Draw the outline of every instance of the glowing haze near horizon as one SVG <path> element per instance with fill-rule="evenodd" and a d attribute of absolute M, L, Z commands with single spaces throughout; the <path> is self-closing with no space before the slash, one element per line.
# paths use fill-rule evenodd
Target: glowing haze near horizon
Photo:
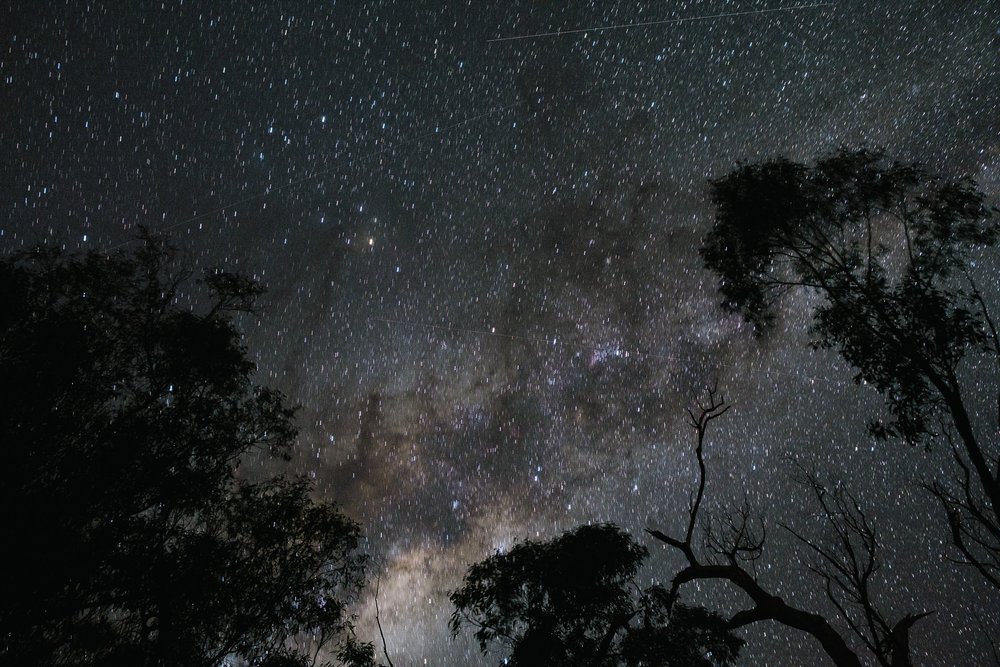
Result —
<path fill-rule="evenodd" d="M 782 155 L 805 161 L 840 146 L 885 146 L 891 156 L 974 177 L 994 201 L 1000 185 L 1000 88 L 997 5 L 991 2 L 835 3 L 824 6 L 758 0 L 687 2 L 337 2 L 48 3 L 9 9 L 0 57 L 1 249 L 5 254 L 45 240 L 75 249 L 127 249 L 140 224 L 165 233 L 194 268 L 224 265 L 267 283 L 263 317 L 243 322 L 263 379 L 299 401 L 302 433 L 294 466 L 363 524 L 381 573 L 381 618 L 395 665 L 492 665 L 467 638 L 448 639 L 449 590 L 457 587 L 468 564 L 524 538 L 547 538 L 585 521 L 615 521 L 641 538 L 642 527 L 679 530 L 696 469 L 682 410 L 714 378 L 735 407 L 710 435 L 708 503 L 715 511 L 748 499 L 773 528 L 760 575 L 786 598 L 826 612 L 822 591 L 776 522 L 811 528 L 804 494 L 790 480 L 789 455 L 848 485 L 861 496 L 887 542 L 885 600 L 895 614 L 937 609 L 913 637 L 915 655 L 928 664 L 973 664 L 989 655 L 974 616 L 997 633 L 998 603 L 976 582 L 945 566 L 941 516 L 913 482 L 946 466 L 944 456 L 871 441 L 863 427 L 881 404 L 835 356 L 807 350 L 805 301 L 789 299 L 777 334 L 764 342 L 717 308 L 713 280 L 701 267 L 696 250 L 712 216 L 706 182 L 736 165 Z M 823 664 L 815 644 L 777 626 L 749 630 L 745 664 Z M 652 555 L 645 579 L 666 578 L 678 561 L 648 540 Z M 637 23 L 650 25 L 496 42 L 490 39 Z M 688 596 L 731 607 L 741 601 L 707 587 Z M 373 640 L 371 597 L 361 604 L 362 631 Z M 995 295 L 993 271 L 979 276 Z"/>

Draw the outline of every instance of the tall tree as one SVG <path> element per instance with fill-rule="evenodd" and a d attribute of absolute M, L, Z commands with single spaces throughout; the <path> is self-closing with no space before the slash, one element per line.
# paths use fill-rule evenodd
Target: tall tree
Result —
<path fill-rule="evenodd" d="M 954 464 L 953 478 L 926 480 L 926 487 L 940 501 L 956 557 L 974 568 L 990 584 L 1000 590 L 1000 445 L 995 437 L 1000 413 L 990 417 L 972 405 L 986 386 L 996 386 L 1000 340 L 988 301 L 973 275 L 979 253 L 994 248 L 998 237 L 997 217 L 971 179 L 938 177 L 918 165 L 889 162 L 880 152 L 841 150 L 809 166 L 785 160 L 741 167 L 711 184 L 717 210 L 715 223 L 701 250 L 706 266 L 718 275 L 724 308 L 742 314 L 764 336 L 774 321 L 780 297 L 791 290 L 806 289 L 818 296 L 811 325 L 816 347 L 836 349 L 857 371 L 855 380 L 873 386 L 886 400 L 889 418 L 871 423 L 873 434 L 927 445 L 938 442 L 948 445 Z M 989 255 L 986 265 L 995 267 L 996 255 Z M 985 403 L 1000 407 L 1000 396 Z"/>
<path fill-rule="evenodd" d="M 347 607 L 362 586 L 365 557 L 358 552 L 360 528 L 331 504 L 312 501 L 308 482 L 280 477 L 253 482 L 238 473 L 242 460 L 254 451 L 282 458 L 294 443 L 293 411 L 279 393 L 257 385 L 233 315 L 251 312 L 260 287 L 227 271 L 209 271 L 201 281 L 201 297 L 166 246 L 148 236 L 135 256 L 70 255 L 43 248 L 0 260 L 0 439 L 5 449 L 0 501 L 6 509 L 6 566 L 1 574 L 4 603 L 0 608 L 0 663 L 23 665 L 218 665 L 233 658 L 251 664 L 305 664 L 314 658 L 300 647 L 326 645 L 352 664 L 365 664 L 372 648 L 355 640 Z M 181 289 L 202 308 L 180 305 Z"/>
<path fill-rule="evenodd" d="M 634 580 L 649 552 L 613 524 L 583 525 L 547 542 L 526 541 L 471 566 L 460 589 L 450 595 L 456 609 L 451 620 L 452 633 L 457 635 L 465 625 L 472 626 L 483 653 L 498 644 L 506 654 L 501 664 L 523 667 L 591 666 L 596 667 L 706 667 L 733 664 L 743 643 L 725 629 L 723 618 L 702 609 L 674 603 L 666 589 L 655 585 L 642 590 Z"/>

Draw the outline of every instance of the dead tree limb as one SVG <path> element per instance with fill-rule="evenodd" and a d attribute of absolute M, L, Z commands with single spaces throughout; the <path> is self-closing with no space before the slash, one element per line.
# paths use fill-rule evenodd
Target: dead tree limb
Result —
<path fill-rule="evenodd" d="M 683 554 L 686 564 L 672 579 L 669 599 L 676 600 L 682 586 L 693 581 L 718 580 L 729 582 L 748 596 L 754 605 L 734 614 L 728 623 L 731 630 L 764 620 L 771 620 L 813 636 L 837 667 L 860 667 L 862 659 L 840 631 L 823 616 L 794 606 L 764 587 L 751 569 L 762 554 L 766 537 L 763 520 L 753 521 L 748 502 L 717 526 L 699 516 L 705 495 L 706 481 L 704 446 L 709 423 L 726 412 L 729 406 L 713 386 L 704 400 L 688 411 L 689 422 L 696 435 L 695 453 L 698 467 L 698 483 L 690 503 L 683 537 L 676 538 L 654 529 L 647 529 L 646 533 Z M 819 564 L 811 569 L 825 581 L 829 598 L 847 624 L 876 660 L 886 667 L 909 667 L 909 629 L 926 614 L 910 615 L 891 625 L 875 605 L 871 579 L 878 568 L 876 535 L 857 502 L 849 495 L 828 495 L 824 487 L 817 483 L 811 487 L 820 504 L 822 517 L 835 536 L 837 547 L 831 548 L 792 532 L 819 557 Z M 709 554 L 703 557 L 693 543 L 695 527 L 700 521 L 705 528 L 704 548 Z M 860 615 L 848 606 L 861 608 Z"/>

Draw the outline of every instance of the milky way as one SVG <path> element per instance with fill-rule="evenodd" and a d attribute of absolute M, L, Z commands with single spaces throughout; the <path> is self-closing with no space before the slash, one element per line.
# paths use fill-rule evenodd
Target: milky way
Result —
<path fill-rule="evenodd" d="M 696 251 L 712 217 L 706 182 L 737 165 L 782 155 L 807 161 L 842 144 L 882 146 L 894 157 L 973 177 L 994 201 L 1000 186 L 1000 8 L 993 2 L 801 3 L 750 0 L 646 3 L 606 2 L 184 2 L 44 3 L 10 11 L 0 53 L 1 251 L 8 252 L 47 240 L 74 249 L 127 249 L 139 225 L 166 232 L 194 268 L 227 265 L 267 284 L 263 316 L 243 323 L 262 378 L 300 402 L 301 441 L 294 466 L 362 523 L 381 574 L 382 621 L 395 665 L 471 665 L 483 660 L 468 640 L 447 638 L 448 590 L 457 586 L 467 565 L 519 539 L 552 536 L 581 522 L 611 520 L 638 535 L 645 526 L 678 528 L 696 473 L 682 411 L 699 389 L 716 378 L 735 407 L 710 437 L 709 503 L 717 510 L 747 500 L 770 520 L 807 523 L 801 490 L 789 482 L 789 455 L 846 483 L 868 502 L 889 543 L 886 595 L 896 613 L 937 609 L 914 640 L 914 653 L 931 664 L 977 663 L 988 650 L 970 617 L 997 625 L 999 603 L 941 561 L 945 548 L 937 510 L 912 482 L 943 467 L 942 457 L 870 440 L 863 425 L 880 403 L 835 356 L 806 348 L 807 302 L 788 301 L 776 336 L 757 342 L 743 324 L 718 310 L 713 279 L 702 268 Z M 785 536 L 775 528 L 762 575 L 789 599 L 825 611 L 822 592 Z M 748 632 L 747 663 L 821 663 L 811 642 L 773 626 Z M 677 561 L 651 543 L 651 578 L 667 577 Z M 729 605 L 740 603 L 708 588 L 691 594 Z M 371 630 L 371 599 L 361 605 L 363 631 Z M 983 267 L 981 277 L 995 294 L 994 274 Z"/>

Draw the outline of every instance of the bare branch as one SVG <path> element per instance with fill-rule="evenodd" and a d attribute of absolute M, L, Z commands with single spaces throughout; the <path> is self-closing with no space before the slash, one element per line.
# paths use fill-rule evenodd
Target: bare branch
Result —
<path fill-rule="evenodd" d="M 698 412 L 690 410 L 688 415 L 697 437 L 696 455 L 699 465 L 698 493 L 689 510 L 688 524 L 684 539 L 675 539 L 655 529 L 645 529 L 648 534 L 682 553 L 689 564 L 671 580 L 670 600 L 676 600 L 683 585 L 692 581 L 717 579 L 728 581 L 748 595 L 754 603 L 755 607 L 735 614 L 728 625 L 732 629 L 763 620 L 775 620 L 789 627 L 801 630 L 816 638 L 838 667 L 860 667 L 861 661 L 839 633 L 821 616 L 794 607 L 764 589 L 752 574 L 742 567 L 741 562 L 756 560 L 762 551 L 764 542 L 763 527 L 758 535 L 751 530 L 748 504 L 727 519 L 730 533 L 728 538 L 713 537 L 709 529 L 708 546 L 724 554 L 729 562 L 725 564 L 702 564 L 694 551 L 691 540 L 704 492 L 705 470 L 703 455 L 705 437 L 709 423 L 726 412 L 728 408 L 714 387 L 708 391 L 708 401 L 698 404 Z"/>
<path fill-rule="evenodd" d="M 710 521 L 705 521 L 705 547 L 715 555 L 724 558 L 726 562 L 733 564 L 740 562 L 753 564 L 760 558 L 766 538 L 766 531 L 762 517 L 757 517 L 755 521 L 751 516 L 749 501 L 745 500 L 739 509 L 726 515 L 721 534 L 714 530 Z M 754 523 L 758 526 L 755 530 Z"/>
<path fill-rule="evenodd" d="M 390 667 L 394 667 L 393 663 L 388 653 L 387 644 L 380 619 L 380 611 L 378 599 L 380 588 L 380 575 L 377 575 L 374 597 L 375 611 L 375 618 L 377 626 L 383 646 L 383 652 Z"/>
<path fill-rule="evenodd" d="M 967 268 L 963 265 L 962 272 L 968 283 L 971 289 L 973 298 L 980 308 L 980 312 L 988 328 L 993 347 L 994 355 L 1000 358 L 1000 335 L 987 305 L 977 284 L 971 276 Z"/>
<path fill-rule="evenodd" d="M 690 547 L 700 505 L 703 498 L 706 480 L 706 470 L 704 462 L 704 442 L 708 424 L 728 411 L 730 407 L 725 404 L 724 398 L 718 392 L 718 385 L 717 381 L 706 390 L 706 399 L 704 403 L 697 401 L 698 413 L 688 410 L 691 425 L 695 429 L 697 436 L 696 456 L 699 469 L 699 479 L 696 497 L 689 511 L 689 520 L 684 539 L 685 543 Z"/>
<path fill-rule="evenodd" d="M 671 600 L 676 600 L 683 585 L 694 581 L 724 580 L 744 592 L 753 603 L 752 607 L 739 611 L 730 618 L 729 628 L 734 629 L 765 620 L 774 620 L 788 627 L 805 632 L 817 640 L 836 665 L 860 666 L 861 659 L 835 627 L 820 615 L 795 607 L 765 588 L 746 564 L 753 566 L 762 554 L 766 536 L 762 520 L 754 521 L 747 501 L 737 510 L 728 514 L 717 528 L 708 520 L 703 521 L 705 532 L 704 548 L 709 554 L 707 561 L 700 558 L 692 543 L 692 532 L 704 496 L 705 470 L 703 455 L 707 425 L 724 411 L 724 405 L 712 389 L 707 402 L 698 404 L 698 410 L 689 410 L 688 416 L 697 438 L 696 454 L 699 464 L 698 491 L 689 509 L 687 532 L 682 540 L 653 529 L 645 530 L 649 535 L 682 553 L 688 564 L 673 577 L 669 594 Z M 833 538 L 833 546 L 828 546 L 791 528 L 785 528 L 819 558 L 819 563 L 808 568 L 823 580 L 828 598 L 850 629 L 883 667 L 905 667 L 909 665 L 909 629 L 927 613 L 909 615 L 892 625 L 876 605 L 872 579 L 879 568 L 877 534 L 857 499 L 842 489 L 830 490 L 813 472 L 803 474 L 803 482 L 811 492 L 820 510 L 819 514 Z"/>
<path fill-rule="evenodd" d="M 824 523 L 837 536 L 832 545 L 823 544 L 788 526 L 782 526 L 819 558 L 819 564 L 810 566 L 811 571 L 825 581 L 827 596 L 841 617 L 884 667 L 901 665 L 902 656 L 908 656 L 908 633 L 910 626 L 928 614 L 908 615 L 893 626 L 876 604 L 872 583 L 873 576 L 880 568 L 878 537 L 856 498 L 840 488 L 829 489 L 814 472 L 800 469 L 802 473 L 800 482 L 810 490 L 820 508 Z"/>
<path fill-rule="evenodd" d="M 1000 590 L 1000 522 L 996 519 L 995 514 L 984 506 L 989 500 L 984 500 L 975 485 L 982 478 L 974 473 L 954 439 L 950 429 L 942 429 L 942 433 L 951 448 L 952 456 L 959 474 L 953 483 L 960 489 L 957 493 L 948 489 L 945 485 L 937 481 L 920 485 L 936 497 L 944 510 L 952 544 L 962 555 L 962 559 L 947 558 L 954 563 L 974 567 L 989 584 Z"/>

